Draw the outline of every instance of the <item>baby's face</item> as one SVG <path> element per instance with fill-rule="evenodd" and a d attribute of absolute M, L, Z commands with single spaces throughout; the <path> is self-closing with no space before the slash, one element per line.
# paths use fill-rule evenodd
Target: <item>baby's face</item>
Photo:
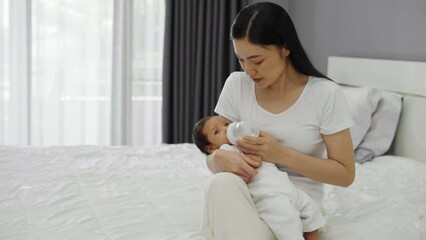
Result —
<path fill-rule="evenodd" d="M 206 122 L 203 129 L 203 133 L 207 136 L 207 138 L 211 144 L 207 150 L 210 153 L 217 149 L 219 149 L 222 144 L 230 144 L 230 143 L 227 137 L 227 129 L 230 122 L 224 118 L 219 116 L 213 116 Z"/>

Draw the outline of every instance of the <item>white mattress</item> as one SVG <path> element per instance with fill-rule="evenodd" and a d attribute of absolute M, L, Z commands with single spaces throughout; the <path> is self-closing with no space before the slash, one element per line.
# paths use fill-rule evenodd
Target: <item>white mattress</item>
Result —
<path fill-rule="evenodd" d="M 140 239 L 154 240 L 161 239 L 196 239 L 202 212 L 202 202 L 204 189 L 211 175 L 205 166 L 204 157 L 193 144 L 177 144 L 143 148 L 121 147 L 99 147 L 95 146 L 34 148 L 0 147 L 0 240 L 23 239 L 77 239 L 81 240 L 114 239 L 121 240 Z M 327 228 L 320 239 L 358 240 L 426 239 L 426 164 L 403 158 L 388 156 L 383 156 L 363 165 L 357 165 L 357 175 L 355 183 L 348 188 L 327 186 L 324 204 L 326 210 Z M 30 187 L 19 190 L 23 186 Z"/>

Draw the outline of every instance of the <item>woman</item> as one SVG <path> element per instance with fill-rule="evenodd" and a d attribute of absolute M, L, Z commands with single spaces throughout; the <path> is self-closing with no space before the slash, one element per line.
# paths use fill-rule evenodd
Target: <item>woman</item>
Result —
<path fill-rule="evenodd" d="M 323 197 L 323 183 L 347 187 L 354 181 L 354 157 L 349 127 L 353 124 L 342 93 L 338 86 L 314 68 L 307 56 L 299 40 L 293 23 L 286 11 L 277 4 L 262 2 L 249 5 L 238 14 L 231 28 L 231 37 L 236 55 L 244 72 L 231 73 L 226 82 L 214 112 L 231 121 L 253 120 L 262 131 L 259 137 L 247 136 L 237 142 L 237 146 L 245 155 L 219 149 L 207 157 L 207 165 L 212 172 L 216 173 L 206 191 L 202 231 L 208 239 L 275 239 L 269 228 L 259 217 L 246 185 L 256 173 L 256 168 L 264 161 L 275 163 L 282 171 L 286 171 L 294 185 L 308 194 L 320 205 Z"/>

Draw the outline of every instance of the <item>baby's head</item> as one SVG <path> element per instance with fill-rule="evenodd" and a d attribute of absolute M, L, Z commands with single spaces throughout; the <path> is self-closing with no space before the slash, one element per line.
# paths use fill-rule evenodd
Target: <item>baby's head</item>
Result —
<path fill-rule="evenodd" d="M 200 150 L 202 152 L 208 155 L 217 149 L 219 149 L 222 144 L 230 144 L 230 143 L 227 137 L 227 129 L 230 122 L 224 118 L 219 116 L 207 116 L 198 121 L 194 126 L 192 133 L 192 137 L 193 141 Z"/>

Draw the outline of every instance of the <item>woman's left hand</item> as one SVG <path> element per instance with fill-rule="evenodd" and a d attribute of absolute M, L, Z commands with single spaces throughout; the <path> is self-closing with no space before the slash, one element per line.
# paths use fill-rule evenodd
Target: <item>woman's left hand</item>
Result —
<path fill-rule="evenodd" d="M 274 138 L 266 132 L 260 131 L 259 137 L 245 136 L 241 139 L 237 141 L 237 146 L 243 153 L 248 154 L 260 156 L 262 160 L 269 162 L 276 163 L 281 163 L 285 155 L 285 147 Z"/>

